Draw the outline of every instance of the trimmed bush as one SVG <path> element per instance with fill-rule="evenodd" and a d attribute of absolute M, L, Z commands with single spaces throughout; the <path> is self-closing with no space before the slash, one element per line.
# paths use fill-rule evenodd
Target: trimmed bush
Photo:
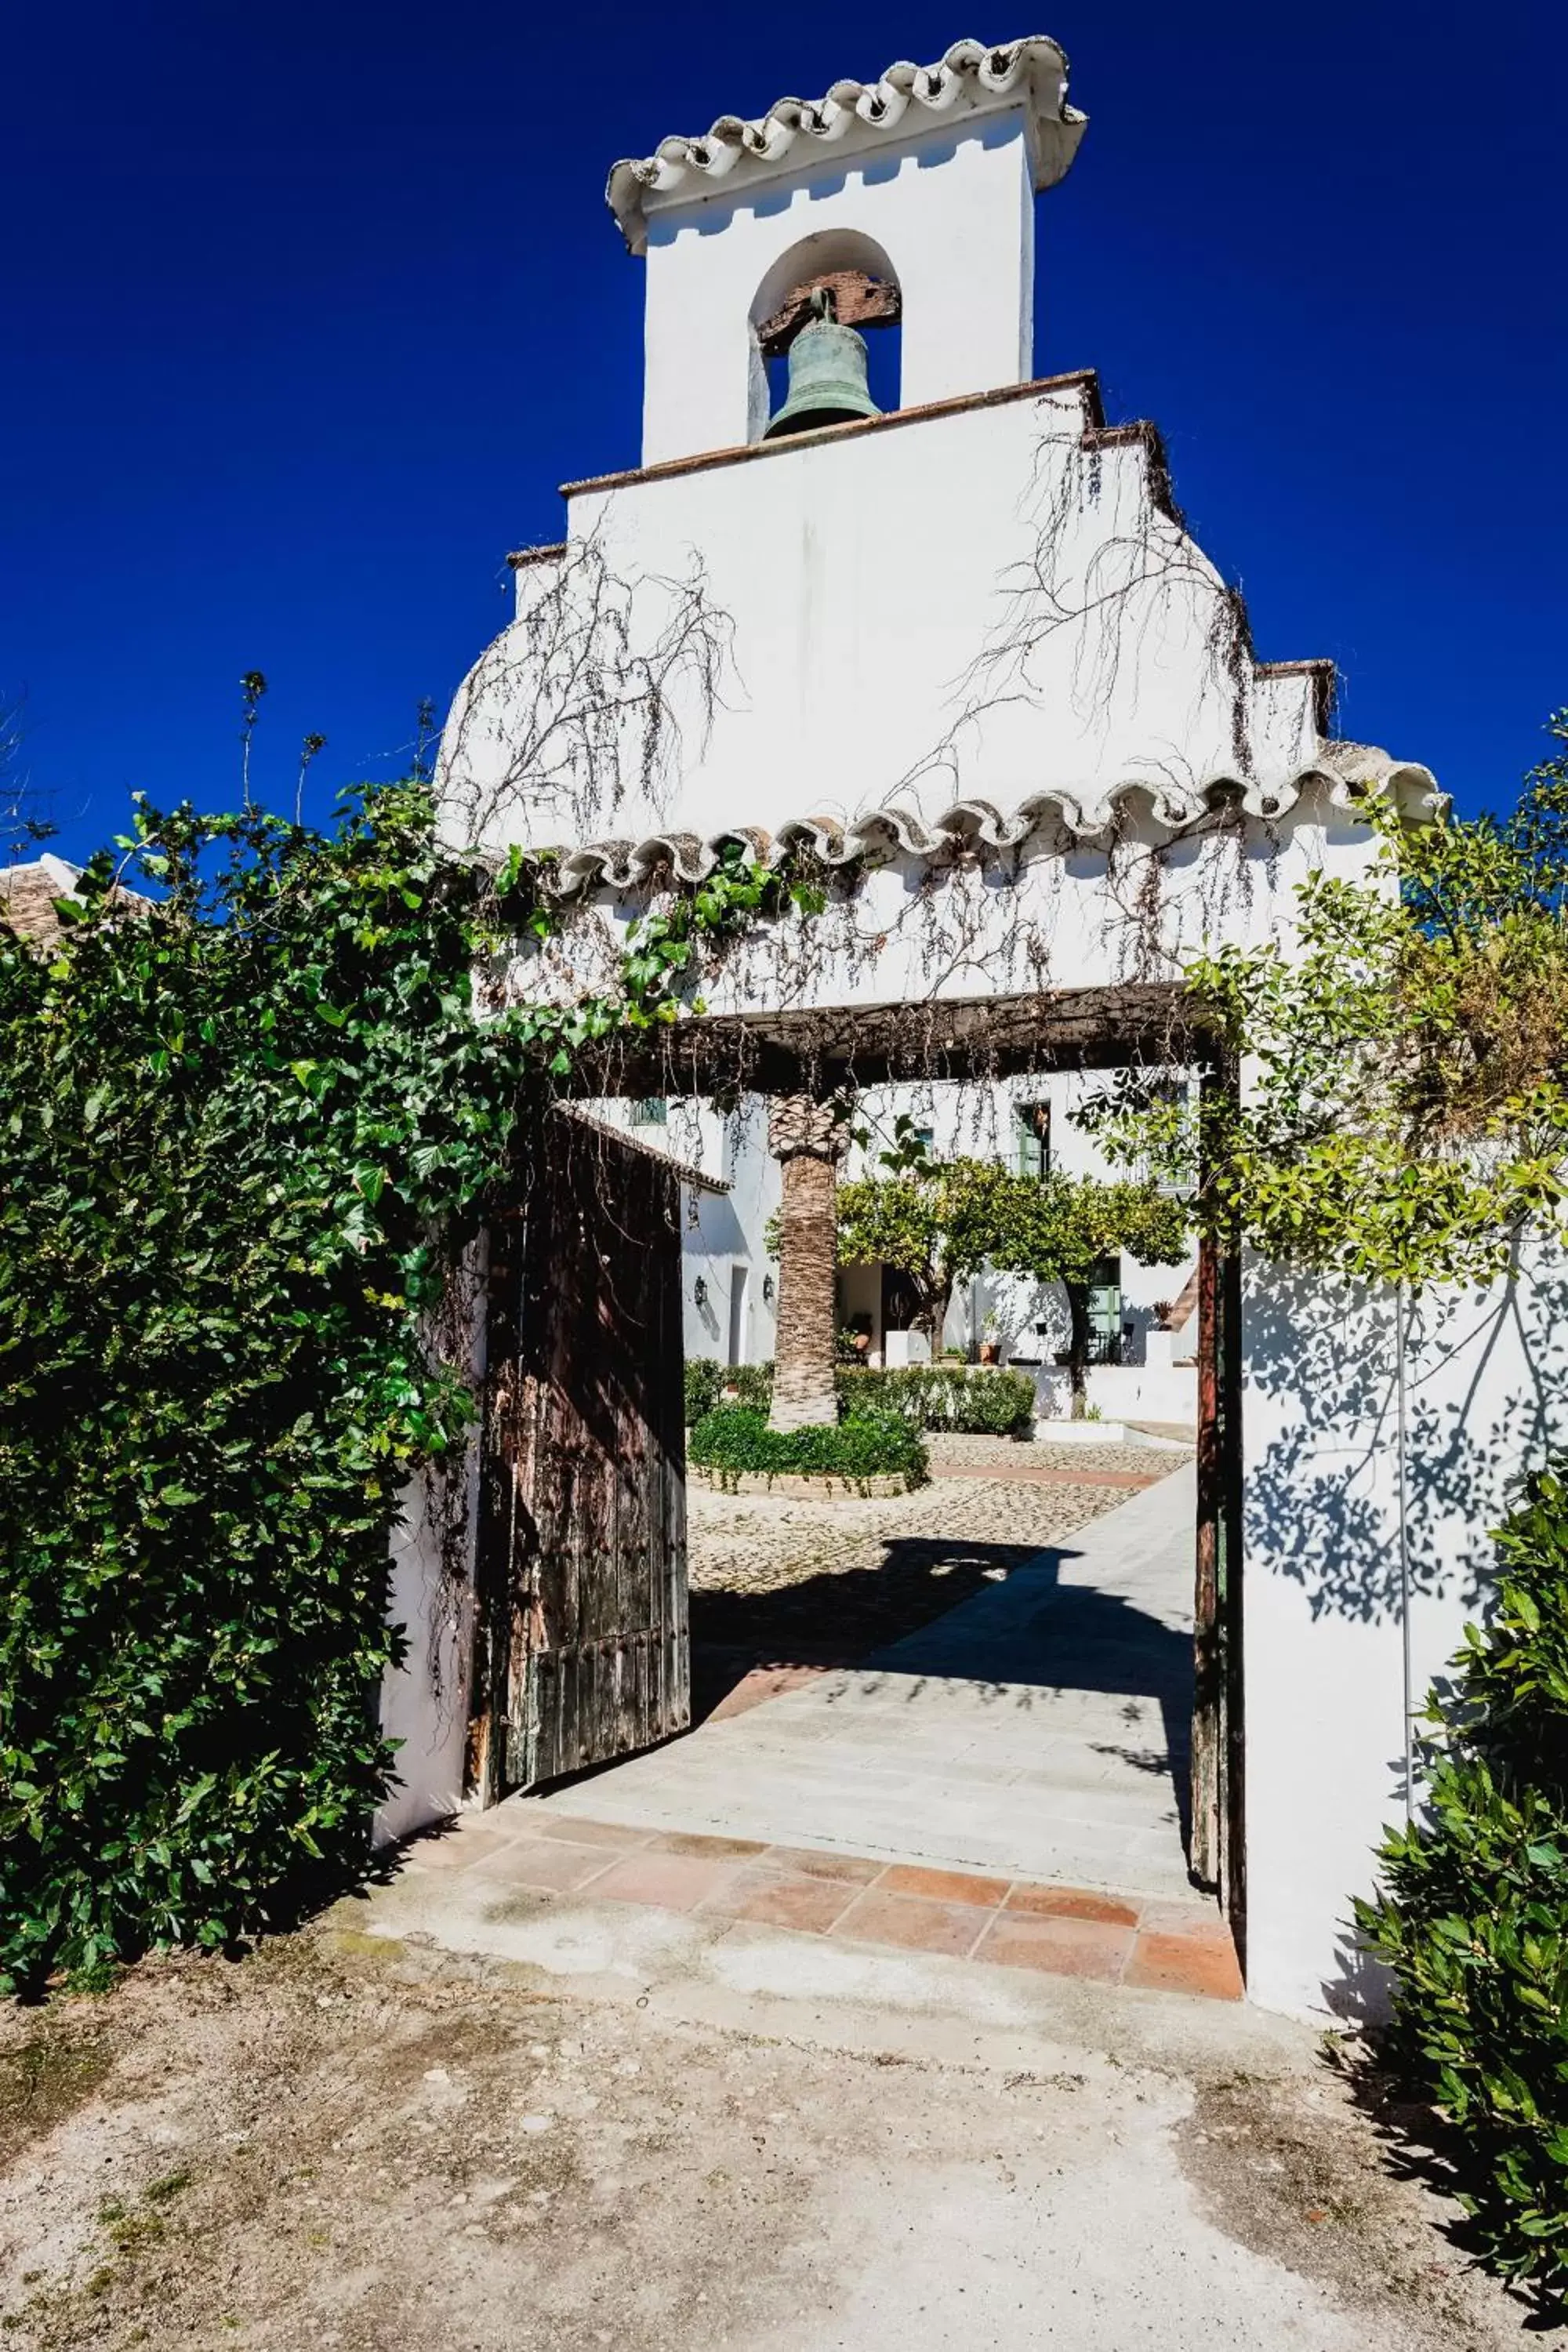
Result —
<path fill-rule="evenodd" d="M 976 1434 L 1026 1435 L 1032 1431 L 1036 1405 L 1035 1384 L 1026 1374 L 1000 1370 L 965 1370 L 935 1365 L 840 1370 L 837 1378 L 841 1411 L 849 1415 L 869 1411 L 899 1413 L 922 1430 Z"/>
<path fill-rule="evenodd" d="M 693 1431 L 689 1456 L 694 1465 L 730 1475 L 813 1475 L 835 1477 L 853 1485 L 881 1475 L 900 1475 L 910 1488 L 925 1482 L 930 1471 L 923 1444 L 908 1420 L 897 1414 L 864 1415 L 833 1425 L 815 1426 L 785 1433 L 770 1431 L 763 1411 L 745 1406 L 728 1406 L 710 1412 Z"/>
<path fill-rule="evenodd" d="M 1455 2126 L 1468 2174 L 1463 2197 L 1488 2259 L 1506 2275 L 1533 2278 L 1558 2299 L 1568 2286 L 1568 1490 L 1563 1464 L 1539 1477 L 1498 1537 L 1502 1578 L 1495 1616 L 1486 1628 L 1468 1627 L 1452 1685 L 1428 1710 L 1439 1728 L 1428 1747 L 1428 1817 L 1389 1834 L 1382 1850 L 1384 1892 L 1356 1910 L 1364 1941 L 1394 1969 L 1394 2013 L 1388 2051 L 1398 2071 Z"/>
<path fill-rule="evenodd" d="M 686 1423 L 691 1428 L 721 1404 L 724 1390 L 734 1389 L 739 1402 L 766 1414 L 771 1406 L 773 1369 L 773 1362 L 731 1366 L 707 1358 L 688 1358 L 684 1369 Z"/>
<path fill-rule="evenodd" d="M 715 1360 L 688 1357 L 684 1364 L 684 1415 L 687 1427 L 695 1427 L 718 1403 L 720 1376 L 722 1369 Z"/>

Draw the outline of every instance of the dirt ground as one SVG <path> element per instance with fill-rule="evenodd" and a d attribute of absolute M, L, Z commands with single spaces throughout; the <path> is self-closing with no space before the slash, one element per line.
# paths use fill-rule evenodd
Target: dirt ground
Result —
<path fill-rule="evenodd" d="M 1520 2340 L 1523 2315 L 1495 2286 L 1466 2272 L 1426 2192 L 1390 2174 L 1336 2075 L 1287 2039 L 1123 2056 L 1099 2030 L 1041 2042 L 1038 2066 L 1002 2063 L 971 2033 L 941 2051 L 818 2020 L 809 2036 L 672 2021 L 638 2005 L 527 1989 L 497 1967 L 324 1928 L 280 1939 L 244 1963 L 188 1959 L 144 1964 L 106 1996 L 0 2015 L 0 2302 L 5 2342 L 37 2352 L 143 2346 L 153 2351 L 591 2352 L 602 2346 L 770 2352 L 1020 2352 L 1046 2342 L 1073 2352 L 1295 2347 L 1295 2352 L 1482 2352 Z"/>

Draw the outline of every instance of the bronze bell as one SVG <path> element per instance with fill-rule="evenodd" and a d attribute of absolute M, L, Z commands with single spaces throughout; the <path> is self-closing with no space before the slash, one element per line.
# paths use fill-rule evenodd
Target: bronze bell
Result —
<path fill-rule="evenodd" d="M 813 298 L 813 320 L 797 332 L 788 348 L 788 387 L 785 400 L 766 428 L 763 438 L 770 439 L 882 414 L 868 392 L 868 346 L 859 332 L 837 321 L 831 290 L 823 288 Z"/>

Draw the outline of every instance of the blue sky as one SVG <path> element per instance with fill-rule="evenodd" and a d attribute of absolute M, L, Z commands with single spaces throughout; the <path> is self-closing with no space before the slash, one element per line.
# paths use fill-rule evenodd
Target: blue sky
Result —
<path fill-rule="evenodd" d="M 1089 129 L 1068 182 L 1041 200 L 1039 371 L 1098 366 L 1112 419 L 1152 416 L 1168 436 L 1178 493 L 1202 544 L 1246 590 L 1264 658 L 1331 654 L 1342 667 L 1342 731 L 1430 763 L 1467 808 L 1507 796 L 1568 691 L 1567 469 L 1558 446 L 1568 395 L 1561 120 L 1568 13 L 1546 0 L 1507 0 L 1486 13 L 1395 0 L 1325 0 L 1310 15 L 1258 5 L 1058 5 L 1036 20 L 967 21 L 930 5 L 717 11 L 683 5 L 548 19 L 493 0 L 346 0 L 238 11 L 172 0 L 16 11 L 6 29 L 6 362 L 0 398 L 0 695 L 26 694 L 26 763 L 74 855 L 121 824 L 130 789 L 226 806 L 237 798 L 239 673 L 268 674 L 256 773 L 274 805 L 289 805 L 300 737 L 325 733 L 311 804 L 343 782 L 403 767 L 421 695 L 440 705 L 506 613 L 506 550 L 560 534 L 559 481 L 637 461 L 641 279 L 601 201 L 607 164 L 714 118 L 940 54 L 951 38 L 1047 30 L 1065 46 Z"/>

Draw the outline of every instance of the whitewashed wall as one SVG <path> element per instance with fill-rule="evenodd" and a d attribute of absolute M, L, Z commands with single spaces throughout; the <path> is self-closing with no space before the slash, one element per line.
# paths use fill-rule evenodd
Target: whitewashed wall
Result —
<path fill-rule="evenodd" d="M 1348 1927 L 1351 1898 L 1372 1888 L 1373 1851 L 1384 1824 L 1402 1819 L 1404 1734 L 1393 1297 L 1300 1279 L 1256 1264 L 1247 1269 L 1245 1308 L 1245 1627 L 1249 1994 L 1266 2008 L 1353 2016 L 1382 1990 L 1356 1957 Z M 1458 1647 L 1465 1622 L 1484 1608 L 1493 1575 L 1490 1537 L 1520 1475 L 1568 1439 L 1568 1254 L 1540 1244 L 1525 1252 L 1517 1279 L 1489 1291 L 1430 1293 L 1408 1307 L 1408 1486 L 1414 1595 L 1411 1621 L 1416 1705 Z"/>
<path fill-rule="evenodd" d="M 962 796 L 1009 814 L 1043 793 L 1108 821 L 1110 793 L 1135 783 L 1161 805 L 1178 803 L 1215 778 L 1242 777 L 1264 798 L 1283 795 L 1320 755 L 1310 678 L 1255 670 L 1235 644 L 1225 581 L 1162 506 L 1141 444 L 1096 445 L 1092 383 L 1068 378 L 988 406 L 784 441 L 693 472 L 585 486 L 569 499 L 567 554 L 519 571 L 519 617 L 464 683 L 444 737 L 440 779 L 453 830 L 496 845 L 634 841 L 672 826 L 702 836 L 817 814 L 842 823 L 893 801 L 931 820 Z M 537 659 L 542 636 L 591 631 L 613 581 L 633 645 L 655 648 L 681 620 L 679 588 L 700 579 L 711 621 L 720 701 L 710 712 L 700 668 L 678 664 L 667 677 L 670 759 L 644 772 L 639 713 L 630 711 L 620 764 L 563 761 L 565 737 L 541 743 L 532 691 L 553 691 Z"/>
<path fill-rule="evenodd" d="M 405 1662 L 384 1675 L 379 1720 L 384 1737 L 399 1743 L 394 1790 L 374 1819 L 374 1844 L 390 1844 L 458 1811 L 463 1801 L 475 1627 L 474 1580 L 479 1468 L 478 1425 L 459 1460 L 445 1477 L 429 1472 L 409 1482 L 402 1496 L 402 1521 L 391 1543 L 390 1622 L 404 1628 L 408 1646 Z M 447 1310 L 452 1327 L 468 1332 L 468 1371 L 476 1388 L 484 1376 L 486 1335 L 483 1306 L 487 1256 L 476 1249 L 461 1272 Z"/>

